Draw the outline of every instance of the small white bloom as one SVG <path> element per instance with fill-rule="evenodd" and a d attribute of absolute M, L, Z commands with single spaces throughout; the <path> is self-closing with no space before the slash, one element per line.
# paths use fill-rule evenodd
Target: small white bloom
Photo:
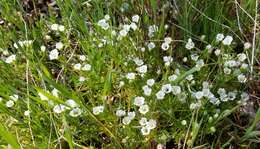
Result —
<path fill-rule="evenodd" d="M 12 100 L 8 100 L 6 103 L 6 107 L 8 107 L 9 108 L 14 106 L 14 101 Z"/>
<path fill-rule="evenodd" d="M 218 35 L 217 33 L 216 40 L 218 42 L 219 42 L 223 40 L 224 39 L 224 35 L 220 33 Z"/>
<path fill-rule="evenodd" d="M 233 41 L 233 37 L 231 36 L 226 36 L 222 42 L 224 45 L 231 45 L 232 41 Z"/>
<path fill-rule="evenodd" d="M 237 78 L 240 83 L 245 83 L 247 80 L 246 76 L 243 74 L 241 74 L 237 76 Z"/>
<path fill-rule="evenodd" d="M 66 105 L 72 108 L 78 107 L 78 104 L 72 99 L 68 99 L 65 103 Z"/>
<path fill-rule="evenodd" d="M 85 61 L 86 60 L 86 56 L 84 55 L 80 55 L 79 58 L 81 61 Z"/>
<path fill-rule="evenodd" d="M 249 100 L 250 98 L 249 94 L 248 94 L 245 92 L 244 91 L 241 95 L 241 100 L 244 101 L 244 102 Z"/>
<path fill-rule="evenodd" d="M 237 55 L 239 61 L 242 62 L 247 59 L 247 58 L 246 54 L 242 53 L 241 53 Z"/>
<path fill-rule="evenodd" d="M 64 32 L 65 31 L 65 27 L 63 25 L 59 25 L 58 28 L 58 29 L 60 32 Z"/>
<path fill-rule="evenodd" d="M 132 28 L 134 30 L 138 29 L 137 28 L 137 27 L 136 23 L 132 23 L 130 24 L 130 28 Z"/>
<path fill-rule="evenodd" d="M 183 126 L 187 125 L 187 121 L 186 120 L 182 120 L 181 123 Z"/>
<path fill-rule="evenodd" d="M 160 100 L 164 99 L 165 93 L 164 92 L 160 90 L 160 92 L 159 90 L 156 94 L 156 98 L 159 100 Z"/>
<path fill-rule="evenodd" d="M 110 18 L 110 17 L 107 13 L 104 17 L 104 18 L 107 22 Z"/>
<path fill-rule="evenodd" d="M 170 44 L 172 42 L 172 38 L 170 37 L 165 37 L 164 40 L 165 43 Z"/>
<path fill-rule="evenodd" d="M 147 65 L 143 65 L 141 66 L 136 68 L 136 69 L 139 73 L 144 74 L 147 72 Z"/>
<path fill-rule="evenodd" d="M 227 74 L 231 74 L 231 69 L 230 69 L 226 67 L 224 69 L 224 73 Z"/>
<path fill-rule="evenodd" d="M 136 115 L 134 111 L 130 112 L 128 112 L 128 116 L 131 120 L 135 118 L 135 114 Z"/>
<path fill-rule="evenodd" d="M 147 85 L 143 86 L 142 88 L 144 92 L 144 95 L 149 96 L 151 95 L 152 91 L 152 89 Z"/>
<path fill-rule="evenodd" d="M 119 33 L 121 37 L 125 37 L 127 34 L 128 33 L 127 30 L 123 29 L 119 31 Z"/>
<path fill-rule="evenodd" d="M 16 56 L 17 55 L 12 54 L 14 55 L 10 55 L 10 56 L 6 58 L 5 62 L 8 63 L 8 64 L 13 62 L 14 60 L 15 62 Z"/>
<path fill-rule="evenodd" d="M 197 99 L 201 99 L 203 96 L 204 95 L 202 91 L 199 91 L 195 93 L 195 98 Z"/>
<path fill-rule="evenodd" d="M 189 50 L 193 49 L 195 45 L 191 38 L 189 38 L 187 44 L 186 42 L 185 48 Z"/>
<path fill-rule="evenodd" d="M 126 115 L 126 112 L 124 110 L 118 109 L 116 112 L 116 116 L 121 117 Z"/>
<path fill-rule="evenodd" d="M 193 54 L 192 53 L 191 58 L 193 61 L 197 61 L 199 57 L 197 54 Z"/>
<path fill-rule="evenodd" d="M 30 112 L 31 113 L 29 110 L 25 110 L 27 111 L 24 111 L 24 115 L 26 116 L 30 116 Z"/>
<path fill-rule="evenodd" d="M 62 42 L 59 42 L 55 44 L 56 49 L 60 49 L 59 50 L 63 48 L 64 46 Z"/>
<path fill-rule="evenodd" d="M 183 62 L 187 62 L 188 58 L 187 60 L 187 57 L 184 57 L 183 60 Z"/>
<path fill-rule="evenodd" d="M 135 79 L 135 75 L 137 74 L 130 72 L 132 73 L 127 73 L 126 78 L 130 80 L 131 80 Z"/>
<path fill-rule="evenodd" d="M 119 84 L 119 88 L 123 87 L 125 84 L 125 82 L 124 81 L 120 81 Z"/>
<path fill-rule="evenodd" d="M 149 106 L 147 105 L 141 105 L 139 109 L 139 112 L 142 114 L 146 114 L 149 110 Z"/>
<path fill-rule="evenodd" d="M 102 20 L 99 20 L 97 24 L 98 24 L 98 27 L 99 25 L 102 29 L 107 30 L 109 28 L 109 24 L 107 23 L 105 19 L 100 19 Z"/>
<path fill-rule="evenodd" d="M 176 80 L 178 76 L 174 74 L 168 77 L 169 82 L 170 81 L 175 81 Z"/>
<path fill-rule="evenodd" d="M 146 136 L 147 135 L 151 134 L 150 133 L 150 129 L 145 126 L 141 128 L 141 133 Z"/>
<path fill-rule="evenodd" d="M 220 55 L 221 51 L 220 49 L 216 49 L 214 52 L 214 53 L 216 56 Z"/>
<path fill-rule="evenodd" d="M 193 75 L 191 74 L 186 77 L 186 78 L 188 81 L 192 81 L 193 79 Z"/>
<path fill-rule="evenodd" d="M 58 94 L 59 92 L 55 87 L 52 91 L 52 95 L 56 97 L 60 96 Z"/>
<path fill-rule="evenodd" d="M 245 43 L 244 44 L 244 49 L 248 49 L 251 48 L 251 43 L 247 42 Z"/>
<path fill-rule="evenodd" d="M 74 64 L 73 68 L 76 70 L 80 70 L 81 68 L 81 64 L 79 63 L 75 64 Z"/>
<path fill-rule="evenodd" d="M 151 50 L 155 48 L 155 46 L 154 42 L 150 42 L 147 46 L 149 50 Z"/>
<path fill-rule="evenodd" d="M 166 93 L 166 94 L 171 92 L 172 91 L 172 87 L 171 84 L 166 84 L 162 86 L 161 90 Z"/>
<path fill-rule="evenodd" d="M 51 51 L 50 52 L 49 56 L 50 60 L 53 60 L 58 59 L 59 53 L 57 49 L 55 49 Z"/>
<path fill-rule="evenodd" d="M 57 104 L 59 105 L 54 106 L 53 110 L 54 112 L 55 113 L 59 114 L 65 111 L 67 108 L 66 106 L 62 104 Z"/>
<path fill-rule="evenodd" d="M 146 83 L 148 86 L 152 87 L 154 85 L 155 81 L 154 79 L 148 79 Z"/>
<path fill-rule="evenodd" d="M 139 124 L 142 126 L 145 126 L 146 125 L 148 121 L 147 122 L 147 118 L 143 117 L 139 120 Z"/>
<path fill-rule="evenodd" d="M 58 24 L 52 24 L 51 26 L 51 30 L 56 31 L 58 30 L 59 26 Z"/>
<path fill-rule="evenodd" d="M 82 68 L 83 71 L 90 71 L 91 69 L 91 65 L 89 64 L 85 64 Z"/>
<path fill-rule="evenodd" d="M 44 101 L 49 100 L 48 97 L 47 97 L 43 94 L 40 92 L 39 91 L 38 95 L 40 98 L 40 99 Z"/>
<path fill-rule="evenodd" d="M 164 51 L 168 50 L 170 46 L 169 45 L 169 44 L 165 42 L 163 43 L 162 43 L 161 47 L 163 50 Z"/>
<path fill-rule="evenodd" d="M 140 96 L 136 97 L 135 97 L 134 101 L 134 105 L 139 106 L 139 107 L 145 103 L 145 98 Z"/>
<path fill-rule="evenodd" d="M 122 123 L 125 125 L 131 124 L 130 123 L 132 119 L 128 116 L 127 116 L 123 118 Z"/>
<path fill-rule="evenodd" d="M 44 52 L 46 51 L 46 48 L 43 44 L 40 48 L 41 51 Z"/>
<path fill-rule="evenodd" d="M 172 86 L 172 93 L 175 95 L 177 95 L 181 93 L 181 87 L 179 86 Z"/>
<path fill-rule="evenodd" d="M 70 116 L 73 117 L 77 117 L 81 115 L 82 114 L 82 110 L 81 109 L 77 107 L 77 108 L 72 109 L 69 113 Z"/>
<path fill-rule="evenodd" d="M 132 21 L 138 23 L 140 17 L 138 16 L 140 15 L 135 15 L 133 16 L 132 17 Z"/>
<path fill-rule="evenodd" d="M 16 94 L 15 94 L 11 96 L 10 95 L 10 99 L 14 101 L 15 103 L 19 98 L 20 97 Z"/>
<path fill-rule="evenodd" d="M 146 123 L 147 128 L 151 130 L 156 128 L 157 123 L 156 120 L 152 119 L 150 119 L 147 123 L 147 125 Z"/>
<path fill-rule="evenodd" d="M 81 76 L 80 75 L 79 80 L 81 82 L 83 82 L 87 79 L 85 77 Z"/>
<path fill-rule="evenodd" d="M 103 112 L 104 110 L 104 106 L 95 106 L 97 107 L 93 107 L 92 111 L 94 115 L 97 115 Z"/>

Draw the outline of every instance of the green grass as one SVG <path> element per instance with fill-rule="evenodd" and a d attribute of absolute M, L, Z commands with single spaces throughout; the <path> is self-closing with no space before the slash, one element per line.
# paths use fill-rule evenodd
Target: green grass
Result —
<path fill-rule="evenodd" d="M 223 72 L 225 61 L 230 60 L 237 60 L 238 53 L 247 53 L 247 58 L 243 63 L 251 64 L 252 48 L 247 49 L 243 48 L 245 42 L 252 43 L 256 1 L 252 0 L 242 1 L 237 6 L 234 0 L 185 0 L 181 1 L 153 0 L 128 1 L 116 0 L 109 1 L 97 0 L 76 0 L 56 0 L 55 6 L 43 4 L 38 1 L 30 0 L 28 5 L 18 0 L 1 0 L 0 5 L 0 19 L 5 21 L 0 26 L 0 94 L 1 99 L 0 104 L 0 146 L 5 149 L 8 144 L 15 148 L 149 148 L 155 148 L 159 143 L 168 148 L 257 148 L 259 141 L 259 104 L 255 109 L 255 117 L 249 117 L 247 113 L 240 111 L 248 106 L 250 102 L 257 103 L 253 96 L 246 106 L 240 96 L 243 91 L 251 95 L 258 96 L 257 86 L 252 92 L 250 84 L 256 82 L 259 77 L 258 66 L 258 61 L 255 61 L 254 70 L 251 74 L 253 80 L 249 80 L 244 83 L 240 83 L 237 78 L 237 74 L 228 75 Z M 219 106 L 212 104 L 207 97 L 197 100 L 191 91 L 196 92 L 202 90 L 202 84 L 205 80 L 212 84 L 210 91 L 218 97 L 218 88 L 225 88 L 227 92 L 237 91 L 236 100 L 222 101 Z M 54 112 L 53 107 L 58 104 L 64 104 L 67 99 L 73 99 L 83 112 L 77 118 L 69 115 L 70 109 L 58 114 Z M 118 35 L 113 35 L 112 31 L 119 33 L 123 24 L 131 24 L 131 19 L 134 14 L 139 14 L 138 30 L 130 30 L 126 37 L 118 41 Z M 130 81 L 125 77 L 128 72 L 136 72 L 137 65 L 133 62 L 133 58 L 139 57 L 148 67 L 148 71 L 143 77 L 136 75 L 135 79 Z M 181 87 L 181 93 L 177 95 L 167 94 L 163 100 L 156 100 L 156 94 L 163 85 L 168 84 Z M 156 120 L 157 126 L 147 135 L 142 135 L 139 120 L 143 117 Z M 129 125 L 122 124 L 123 118 L 116 117 L 116 111 L 119 107 L 127 112 L 135 111 L 136 115 Z M 149 107 L 149 112 L 144 115 L 139 112 L 139 108 L 133 104 L 135 96 L 141 96 L 145 97 L 145 102 Z M 227 46 L 216 41 L 216 36 L 220 33 L 234 37 L 232 45 Z M 57 42 L 62 42 L 65 46 L 59 50 L 59 58 L 55 60 L 49 60 L 49 52 L 54 49 Z M 151 96 L 144 96 L 142 88 L 148 79 L 154 79 Z M 91 65 L 91 71 L 81 71 L 73 69 L 73 65 L 77 63 L 86 63 Z M 111 18 L 107 21 L 110 29 L 104 30 L 98 25 L 98 21 L 104 18 L 107 13 Z M 191 54 L 197 54 L 205 63 L 201 69 L 196 68 L 196 62 L 191 59 Z M 162 51 L 161 46 L 165 37 L 171 37 L 173 41 L 167 51 Z M 66 26 L 64 32 L 52 31 L 50 26 L 55 23 Z M 20 96 L 12 107 L 7 107 L 6 103 L 14 93 Z M 158 30 L 152 38 L 148 36 L 149 25 L 158 25 Z M 232 72 L 249 76 L 249 70 L 233 67 Z M 32 40 L 32 44 L 24 47 L 20 45 L 15 49 L 14 42 Z M 258 59 L 259 43 L 259 29 L 256 33 L 255 59 Z M 104 111 L 96 116 L 93 112 L 93 107 L 104 105 Z M 190 37 L 195 44 L 195 48 L 188 50 L 184 47 Z M 165 66 L 163 56 L 172 56 L 173 60 L 169 67 Z M 6 58 L 12 54 L 16 54 L 16 60 L 9 64 L 5 62 Z M 215 47 L 211 55 L 205 47 L 209 44 Z M 41 99 L 37 93 L 42 93 L 53 105 Z M 147 45 L 152 41 L 156 46 L 153 50 L 148 50 Z M 177 79 L 171 82 L 167 78 L 173 74 L 177 74 Z M 79 55 L 86 55 L 88 59 L 84 62 L 79 60 Z M 193 109 L 189 108 L 194 103 L 201 103 L 200 107 Z M 59 92 L 58 98 L 51 92 L 55 87 Z M 194 77 L 194 83 L 185 79 L 191 75 Z M 221 54 L 217 56 L 213 52 L 220 48 Z M 83 83 L 78 80 L 80 76 L 87 78 Z M 30 110 L 30 116 L 23 115 L 26 110 Z M 42 45 L 46 46 L 46 52 L 40 50 Z M 140 51 L 140 47 L 147 47 L 145 52 Z M 120 87 L 120 81 L 124 81 L 124 86 Z M 183 62 L 184 57 L 188 58 L 188 62 Z M 188 124 L 182 125 L 183 119 Z M 206 35 L 204 39 L 200 39 L 202 35 Z M 47 34 L 52 39 L 46 39 Z M 168 30 L 164 26 L 168 24 Z M 257 21 L 259 27 L 259 16 Z M 176 73 L 176 69 L 181 73 Z"/>

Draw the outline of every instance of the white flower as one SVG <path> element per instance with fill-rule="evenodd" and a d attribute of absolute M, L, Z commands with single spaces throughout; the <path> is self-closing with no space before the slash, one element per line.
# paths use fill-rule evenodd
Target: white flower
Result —
<path fill-rule="evenodd" d="M 160 92 L 159 90 L 156 94 L 156 98 L 159 100 L 160 100 L 164 99 L 165 93 L 164 92 L 160 90 Z"/>
<path fill-rule="evenodd" d="M 93 107 L 92 111 L 94 115 L 97 115 L 103 112 L 104 110 L 104 106 L 95 106 L 97 107 Z"/>
<path fill-rule="evenodd" d="M 143 74 L 147 72 L 147 65 L 143 65 L 141 66 L 136 68 L 136 69 L 139 73 Z"/>
<path fill-rule="evenodd" d="M 172 87 L 171 84 L 166 84 L 162 86 L 161 90 L 166 93 L 166 94 L 171 92 L 172 91 Z"/>
<path fill-rule="evenodd" d="M 217 33 L 216 40 L 218 42 L 219 42 L 223 40 L 224 39 L 224 35 L 220 33 L 218 35 Z"/>
<path fill-rule="evenodd" d="M 147 135 L 151 134 L 150 133 L 150 129 L 145 126 L 141 128 L 141 133 L 146 136 Z"/>
<path fill-rule="evenodd" d="M 125 84 L 125 82 L 124 81 L 120 81 L 119 84 L 119 88 L 123 87 Z"/>
<path fill-rule="evenodd" d="M 164 51 L 168 50 L 170 46 L 169 45 L 169 44 L 165 42 L 163 43 L 162 43 L 161 47 L 163 50 Z"/>
<path fill-rule="evenodd" d="M 193 61 L 197 61 L 199 57 L 197 54 L 193 54 L 192 53 L 191 58 Z"/>
<path fill-rule="evenodd" d="M 59 53 L 57 49 L 55 49 L 51 51 L 50 52 L 49 56 L 50 60 L 58 59 Z"/>
<path fill-rule="evenodd" d="M 231 69 L 230 69 L 226 67 L 224 69 L 224 73 L 226 74 L 230 74 L 231 73 Z"/>
<path fill-rule="evenodd" d="M 251 43 L 247 42 L 245 43 L 244 44 L 244 49 L 248 49 L 251 48 Z"/>
<path fill-rule="evenodd" d="M 130 112 L 128 112 L 128 116 L 131 120 L 135 118 L 135 114 L 136 115 L 134 111 Z"/>
<path fill-rule="evenodd" d="M 134 31 L 135 29 L 136 31 L 137 27 L 136 23 L 131 23 L 130 26 Z"/>
<path fill-rule="evenodd" d="M 220 55 L 221 51 L 220 49 L 216 49 L 214 52 L 214 53 L 216 56 Z"/>
<path fill-rule="evenodd" d="M 66 105 L 72 108 L 78 107 L 78 104 L 72 99 L 68 99 L 65 103 Z"/>
<path fill-rule="evenodd" d="M 148 79 L 146 83 L 148 86 L 152 87 L 154 85 L 155 81 L 154 79 Z"/>
<path fill-rule="evenodd" d="M 133 60 L 137 66 L 140 66 L 144 64 L 143 60 L 138 58 L 138 57 L 134 58 Z"/>
<path fill-rule="evenodd" d="M 69 113 L 70 116 L 73 117 L 77 117 L 82 114 L 82 110 L 81 109 L 77 107 L 77 108 L 72 109 Z"/>
<path fill-rule="evenodd" d="M 187 57 L 184 57 L 183 60 L 183 62 L 187 62 L 188 58 L 187 60 Z"/>
<path fill-rule="evenodd" d="M 199 91 L 195 93 L 195 98 L 197 99 L 201 99 L 203 96 L 204 95 L 202 91 Z"/>
<path fill-rule="evenodd" d="M 29 116 L 31 112 L 29 110 L 25 110 L 27 111 L 24 111 L 24 115 L 27 116 Z"/>
<path fill-rule="evenodd" d="M 189 81 L 193 80 L 193 75 L 191 74 L 189 75 L 185 78 Z"/>
<path fill-rule="evenodd" d="M 145 100 L 145 98 L 140 96 L 136 97 L 135 97 L 134 101 L 134 105 L 139 106 L 139 107 L 144 104 Z"/>
<path fill-rule="evenodd" d="M 135 75 L 137 74 L 130 72 L 132 73 L 127 73 L 126 78 L 130 80 L 131 80 L 135 79 Z"/>
<path fill-rule="evenodd" d="M 125 37 L 127 35 L 128 31 L 124 29 L 123 29 L 119 31 L 119 33 L 121 37 Z"/>
<path fill-rule="evenodd" d="M 172 38 L 170 37 L 165 37 L 164 40 L 165 43 L 170 44 L 172 42 Z"/>
<path fill-rule="evenodd" d="M 224 45 L 231 45 L 232 41 L 233 41 L 233 37 L 231 36 L 226 36 L 222 42 Z"/>
<path fill-rule="evenodd" d="M 16 94 L 15 94 L 11 96 L 10 95 L 10 99 L 14 101 L 15 103 L 19 98 L 20 97 Z"/>
<path fill-rule="evenodd" d="M 49 100 L 48 97 L 47 97 L 43 94 L 40 92 L 38 94 L 40 98 L 40 99 L 44 101 Z"/>
<path fill-rule="evenodd" d="M 142 114 L 146 114 L 149 110 L 149 106 L 147 105 L 141 105 L 139 109 L 139 112 Z"/>
<path fill-rule="evenodd" d="M 51 26 L 51 30 L 56 31 L 58 30 L 59 25 L 57 24 L 52 24 Z"/>
<path fill-rule="evenodd" d="M 195 45 L 192 40 L 193 39 L 189 38 L 187 44 L 186 42 L 185 48 L 189 50 L 193 49 Z"/>
<path fill-rule="evenodd" d="M 62 104 L 57 104 L 59 105 L 54 106 L 53 110 L 54 112 L 55 113 L 59 114 L 65 111 L 67 108 L 66 106 Z"/>
<path fill-rule="evenodd" d="M 186 120 L 182 120 L 181 123 L 183 126 L 187 125 L 187 121 Z"/>
<path fill-rule="evenodd" d="M 139 124 L 142 126 L 145 126 L 147 123 L 148 122 L 146 118 L 144 117 L 143 117 L 139 120 Z"/>
<path fill-rule="evenodd" d="M 248 64 L 244 63 L 243 62 L 240 68 L 243 69 L 247 69 L 248 68 Z"/>
<path fill-rule="evenodd" d="M 107 30 L 109 28 L 109 24 L 107 23 L 105 19 L 100 19 L 102 20 L 99 20 L 97 24 L 99 25 L 97 26 L 99 26 L 105 30 Z"/>
<path fill-rule="evenodd" d="M 123 118 L 122 123 L 125 125 L 131 124 L 130 123 L 132 119 L 128 116 L 127 116 Z"/>
<path fill-rule="evenodd" d="M 245 92 L 244 91 L 241 95 L 241 100 L 245 102 L 245 101 L 249 100 L 250 96 Z"/>
<path fill-rule="evenodd" d="M 208 88 L 203 88 L 202 91 L 203 92 L 203 96 L 208 97 L 212 94 Z"/>
<path fill-rule="evenodd" d="M 149 30 L 148 35 L 149 37 L 153 37 L 155 32 L 159 31 L 158 30 L 158 26 L 154 25 L 150 26 L 149 25 L 148 32 Z"/>
<path fill-rule="evenodd" d="M 6 58 L 5 62 L 8 63 L 8 64 L 13 62 L 14 60 L 15 62 L 16 56 L 17 55 L 12 54 L 14 55 L 10 55 L 10 56 Z"/>
<path fill-rule="evenodd" d="M 79 63 L 75 64 L 74 64 L 73 68 L 76 70 L 80 70 L 81 68 L 81 64 Z"/>
<path fill-rule="evenodd" d="M 59 92 L 55 87 L 52 91 L 52 95 L 56 97 L 60 96 L 58 94 Z"/>
<path fill-rule="evenodd" d="M 116 112 L 116 116 L 121 117 L 126 115 L 126 112 L 124 110 L 118 109 Z"/>
<path fill-rule="evenodd" d="M 147 85 L 143 86 L 142 88 L 144 92 L 144 95 L 149 96 L 151 95 L 152 91 L 152 89 Z"/>
<path fill-rule="evenodd" d="M 152 119 L 150 119 L 147 123 L 147 125 L 146 123 L 147 128 L 151 130 L 156 128 L 157 123 L 156 120 Z"/>
<path fill-rule="evenodd" d="M 107 22 L 110 18 L 110 17 L 107 13 L 104 17 L 104 18 Z"/>
<path fill-rule="evenodd" d="M 243 74 L 241 74 L 237 76 L 237 78 L 240 83 L 245 83 L 247 80 L 246 76 Z"/>
<path fill-rule="evenodd" d="M 90 71 L 91 69 L 91 65 L 89 64 L 85 64 L 82 68 L 83 71 Z"/>
<path fill-rule="evenodd" d="M 133 16 L 132 17 L 132 21 L 138 23 L 140 17 L 138 16 L 140 15 L 135 15 Z"/>
<path fill-rule="evenodd" d="M 64 46 L 62 42 L 59 42 L 55 44 L 56 49 L 60 49 L 59 50 L 63 48 Z"/>
<path fill-rule="evenodd" d="M 245 55 L 247 54 L 241 53 L 237 55 L 239 61 L 242 62 L 245 60 L 246 60 L 247 56 Z"/>
<path fill-rule="evenodd" d="M 155 48 L 155 46 L 154 42 L 150 42 L 147 46 L 149 50 L 153 50 L 151 49 Z"/>
<path fill-rule="evenodd" d="M 6 107 L 10 107 L 9 108 L 14 106 L 14 101 L 12 100 L 8 100 L 6 103 Z"/>
<path fill-rule="evenodd" d="M 181 93 L 181 87 L 179 86 L 172 86 L 172 93 L 175 95 L 177 95 Z"/>
<path fill-rule="evenodd" d="M 44 52 L 46 51 L 46 48 L 43 44 L 40 48 L 41 51 Z"/>
<path fill-rule="evenodd" d="M 58 28 L 58 29 L 60 32 L 64 32 L 65 31 L 65 27 L 63 25 L 59 25 Z"/>
<path fill-rule="evenodd" d="M 86 56 L 84 55 L 80 55 L 79 58 L 81 61 L 85 61 L 86 60 Z"/>
<path fill-rule="evenodd" d="M 87 79 L 85 77 L 81 76 L 80 75 L 79 80 L 81 82 L 83 82 Z"/>
<path fill-rule="evenodd" d="M 168 77 L 169 82 L 170 81 L 175 81 L 176 80 L 178 76 L 174 74 Z"/>

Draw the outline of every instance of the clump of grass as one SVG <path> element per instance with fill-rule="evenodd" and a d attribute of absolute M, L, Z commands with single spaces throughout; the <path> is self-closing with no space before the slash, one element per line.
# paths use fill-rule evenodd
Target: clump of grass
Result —
<path fill-rule="evenodd" d="M 252 49 L 257 49 L 259 45 L 252 43 L 245 34 L 248 30 L 241 30 L 252 24 L 236 24 L 251 18 L 254 13 L 251 9 L 256 5 L 253 1 L 249 1 L 245 4 L 234 3 L 230 1 L 221 2 L 203 1 L 203 6 L 197 1 L 170 2 L 153 0 L 136 2 L 114 1 L 107 2 L 99 1 L 52 1 L 48 6 L 41 2 L 30 1 L 26 5 L 19 1 L 12 1 L 2 0 L 0 10 L 2 21 L 0 28 L 1 65 L 0 96 L 1 124 L 0 129 L 2 138 L 0 144 L 17 148 L 123 148 L 217 148 L 229 146 L 242 147 L 256 147 L 252 142 L 258 142 L 258 133 L 256 126 L 259 119 L 259 111 L 256 115 L 252 123 L 248 123 L 244 126 L 234 123 L 232 119 L 241 109 L 250 103 L 250 93 L 248 89 Z M 239 9 L 239 13 L 232 13 L 233 8 Z M 255 30 L 254 41 L 258 41 Z M 251 76 L 256 74 L 251 71 Z M 242 133 L 237 132 L 242 129 Z"/>

